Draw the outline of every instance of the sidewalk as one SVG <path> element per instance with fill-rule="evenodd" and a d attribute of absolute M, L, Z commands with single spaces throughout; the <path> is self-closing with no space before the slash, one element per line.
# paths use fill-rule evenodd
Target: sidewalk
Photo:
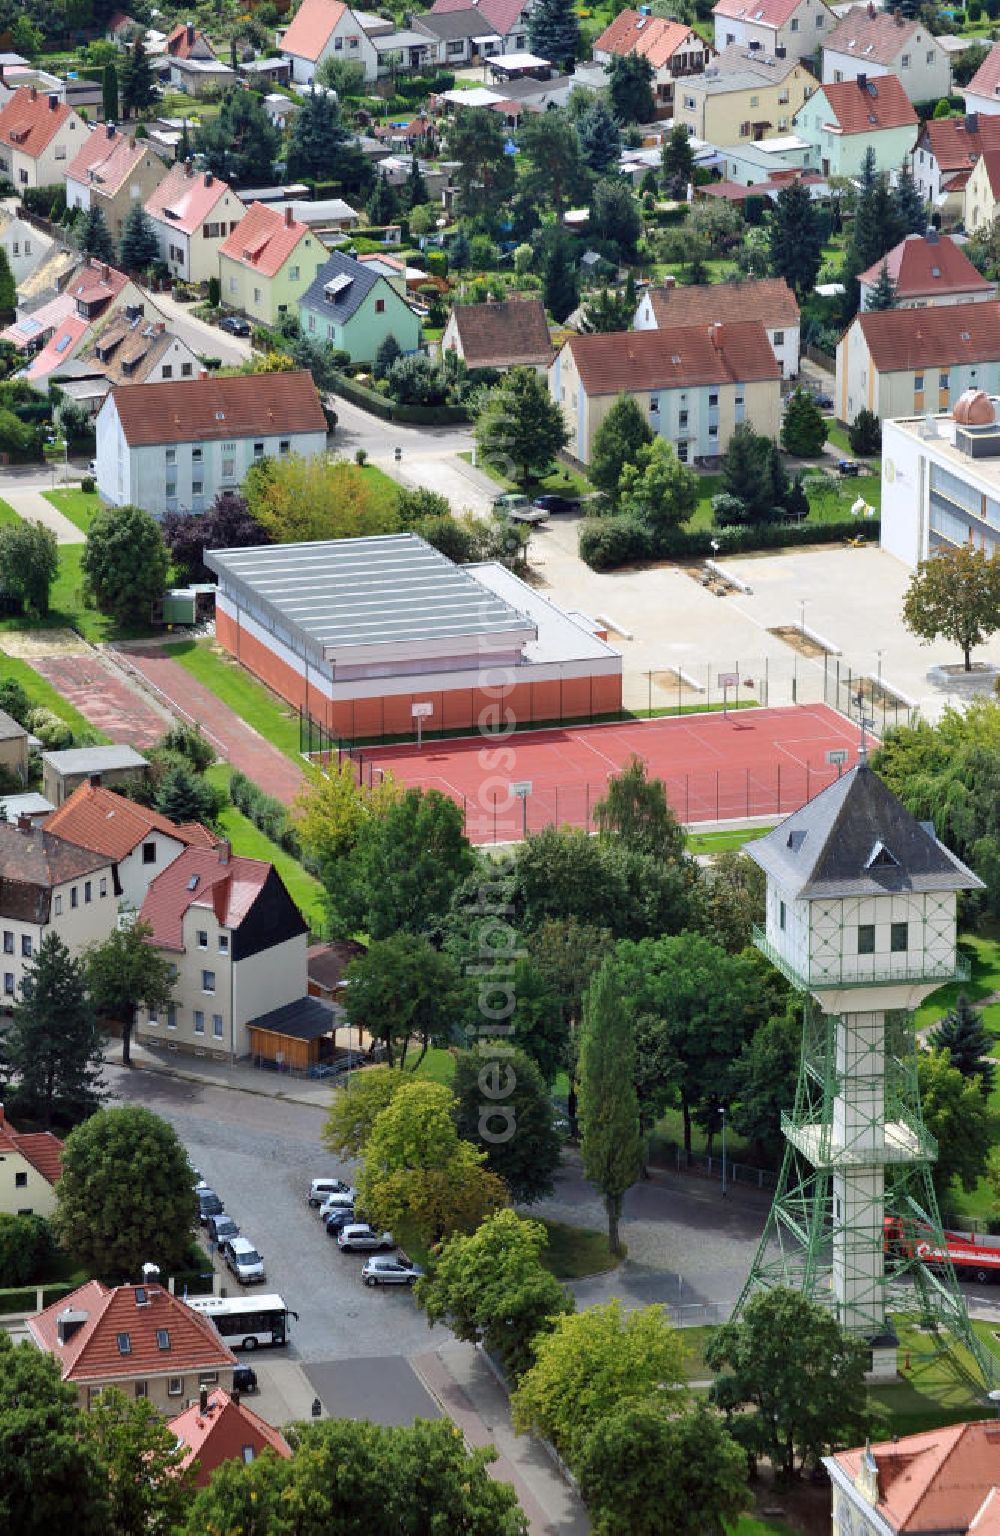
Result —
<path fill-rule="evenodd" d="M 132 1037 L 130 1051 L 133 1069 L 150 1071 L 191 1083 L 278 1099 L 327 1111 L 330 1105 L 333 1083 L 332 1079 L 313 1079 L 256 1068 L 243 1062 L 233 1065 L 179 1051 L 175 1052 L 148 1046 Z M 121 1066 L 121 1039 L 111 1036 L 105 1044 L 104 1058 L 110 1065 Z"/>
<path fill-rule="evenodd" d="M 423 1384 L 459 1428 L 471 1449 L 491 1444 L 499 1454 L 489 1470 L 492 1477 L 513 1486 L 530 1525 L 532 1536 L 586 1536 L 590 1526 L 582 1500 L 561 1476 L 545 1450 L 532 1436 L 514 1434 L 506 1395 L 480 1351 L 471 1345 L 454 1341 L 412 1358 L 410 1364 Z"/>
<path fill-rule="evenodd" d="M 4 484 L 3 497 L 22 520 L 38 522 L 53 532 L 59 545 L 74 544 L 84 544 L 85 533 L 47 500 L 40 489 L 35 487 L 15 487 Z M 65 488 L 64 483 L 60 481 L 58 488 Z"/>

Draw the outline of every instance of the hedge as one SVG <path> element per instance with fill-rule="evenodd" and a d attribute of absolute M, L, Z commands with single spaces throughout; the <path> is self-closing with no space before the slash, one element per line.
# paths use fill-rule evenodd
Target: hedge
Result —
<path fill-rule="evenodd" d="M 351 401 L 367 411 L 387 421 L 427 425 L 448 425 L 468 421 L 468 413 L 464 407 L 443 405 L 436 406 L 402 405 L 344 375 L 336 375 L 330 382 L 331 392 Z"/>
<path fill-rule="evenodd" d="M 251 821 L 258 830 L 296 859 L 300 859 L 302 851 L 297 832 L 290 820 L 285 806 L 275 798 L 267 794 L 241 771 L 237 769 L 231 774 L 229 790 L 232 805 Z"/>
<path fill-rule="evenodd" d="M 858 536 L 861 531 L 875 543 L 878 539 L 881 522 L 877 519 L 860 524 L 855 520 L 797 524 L 771 523 L 700 530 L 671 529 L 656 540 L 647 526 L 637 519 L 625 516 L 587 518 L 580 527 L 579 554 L 592 569 L 603 571 L 628 563 L 645 561 L 655 558 L 707 558 L 715 554 L 723 556 L 765 549 L 776 549 L 824 543 L 838 543 Z M 713 540 L 719 547 L 713 550 Z"/>

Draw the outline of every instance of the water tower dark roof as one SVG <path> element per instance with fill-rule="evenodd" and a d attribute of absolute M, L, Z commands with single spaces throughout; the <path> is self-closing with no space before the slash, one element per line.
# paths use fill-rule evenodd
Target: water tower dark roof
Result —
<path fill-rule="evenodd" d="M 747 845 L 745 851 L 783 891 L 796 898 L 871 896 L 903 892 L 917 893 L 982 888 L 982 882 L 935 837 L 931 824 L 918 821 L 865 762 L 852 769 L 764 837 Z"/>

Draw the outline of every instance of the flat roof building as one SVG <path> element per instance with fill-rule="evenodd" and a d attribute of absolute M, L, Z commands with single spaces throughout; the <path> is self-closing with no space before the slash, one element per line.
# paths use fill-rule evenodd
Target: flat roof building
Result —
<path fill-rule="evenodd" d="M 44 752 L 41 757 L 43 773 L 42 792 L 55 807 L 60 806 L 80 784 L 88 780 L 95 784 L 109 786 L 147 777 L 148 761 L 128 745 L 110 745 Z"/>
<path fill-rule="evenodd" d="M 974 399 L 978 405 L 971 422 L 957 421 L 954 415 L 917 416 L 883 421 L 881 531 L 881 546 L 913 569 L 938 549 L 972 544 L 992 555 L 1000 552 L 1000 426 L 994 419 L 1000 400 L 991 400 L 983 393 L 970 391 L 956 403 L 956 414 L 963 414 L 963 400 Z"/>

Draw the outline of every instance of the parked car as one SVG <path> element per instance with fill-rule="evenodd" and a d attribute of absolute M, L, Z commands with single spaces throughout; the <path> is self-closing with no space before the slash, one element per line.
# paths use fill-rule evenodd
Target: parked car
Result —
<path fill-rule="evenodd" d="M 325 1219 L 325 1226 L 330 1238 L 336 1238 L 341 1230 L 346 1226 L 357 1224 L 357 1218 L 353 1207 L 340 1210 L 333 1210 Z"/>
<path fill-rule="evenodd" d="M 846 459 L 839 459 L 837 463 L 836 467 L 840 475 L 844 477 L 852 477 L 860 475 L 861 467 L 857 462 Z"/>
<path fill-rule="evenodd" d="M 341 1179 L 332 1178 L 319 1178 L 312 1180 L 308 1200 L 309 1207 L 316 1208 L 320 1206 L 330 1194 L 346 1193 L 350 1191 L 350 1186 Z"/>
<path fill-rule="evenodd" d="M 822 409 L 832 409 L 834 404 L 833 396 L 826 392 L 821 391 L 813 393 L 814 403 Z"/>
<path fill-rule="evenodd" d="M 551 514 L 570 513 L 578 511 L 580 503 L 578 498 L 571 498 L 556 494 L 546 493 L 535 498 L 532 505 L 536 508 Z"/>
<path fill-rule="evenodd" d="M 244 338 L 251 336 L 252 332 L 249 322 L 240 315 L 226 315 L 219 321 L 219 328 L 231 335 Z"/>
<path fill-rule="evenodd" d="M 217 1193 L 208 1186 L 204 1186 L 198 1190 L 197 1197 L 199 1205 L 199 1220 L 201 1225 L 206 1227 L 209 1217 L 223 1213 L 224 1205 Z"/>
<path fill-rule="evenodd" d="M 221 1251 L 226 1240 L 240 1235 L 240 1228 L 228 1214 L 222 1213 L 209 1216 L 206 1226 L 209 1239 L 216 1244 L 217 1248 Z"/>
<path fill-rule="evenodd" d="M 264 1261 L 250 1241 L 242 1236 L 226 1239 L 222 1251 L 225 1262 L 240 1284 L 263 1282 L 266 1278 Z"/>
<path fill-rule="evenodd" d="M 249 1366 L 240 1365 L 234 1368 L 233 1377 L 233 1389 L 245 1393 L 255 1393 L 258 1389 L 258 1380 L 255 1370 Z"/>
<path fill-rule="evenodd" d="M 366 1260 L 361 1272 L 364 1283 L 369 1286 L 382 1285 L 412 1285 L 418 1279 L 424 1276 L 425 1272 L 421 1267 L 402 1257 L 373 1255 Z"/>
<path fill-rule="evenodd" d="M 353 1209 L 356 1198 L 356 1193 L 352 1188 L 342 1192 L 329 1195 L 320 1207 L 320 1218 L 325 1220 L 333 1210 Z"/>
<path fill-rule="evenodd" d="M 344 1251 L 368 1251 L 392 1249 L 395 1245 L 392 1235 L 389 1231 L 378 1232 L 367 1224 L 347 1224 L 337 1234 L 338 1246 Z"/>

